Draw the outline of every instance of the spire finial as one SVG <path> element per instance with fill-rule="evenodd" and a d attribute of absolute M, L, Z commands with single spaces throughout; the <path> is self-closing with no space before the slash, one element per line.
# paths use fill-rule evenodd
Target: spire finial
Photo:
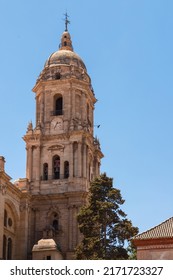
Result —
<path fill-rule="evenodd" d="M 64 18 L 65 24 L 65 31 L 68 31 L 68 24 L 70 24 L 70 21 L 68 20 L 69 16 L 68 16 L 67 12 L 63 15 L 65 15 L 65 20 Z"/>

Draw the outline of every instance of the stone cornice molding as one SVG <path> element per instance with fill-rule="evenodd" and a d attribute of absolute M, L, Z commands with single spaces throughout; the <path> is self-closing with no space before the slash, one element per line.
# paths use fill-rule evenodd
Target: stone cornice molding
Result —
<path fill-rule="evenodd" d="M 165 245 L 170 244 L 168 245 L 172 244 L 173 246 L 173 236 L 172 238 L 168 238 L 164 237 L 166 238 L 163 237 L 163 238 L 143 239 L 144 240 L 140 239 L 142 240 L 138 239 L 133 239 L 133 242 L 135 245 L 136 246 L 144 247 L 155 246 Z"/>
<path fill-rule="evenodd" d="M 74 77 L 72 77 L 67 79 L 53 80 L 45 80 L 47 81 L 42 80 L 38 81 L 38 83 L 33 87 L 32 91 L 35 93 L 36 93 L 41 90 L 45 90 L 45 88 L 50 88 L 51 91 L 53 86 L 54 88 L 59 82 L 59 85 L 64 86 L 62 87 L 66 86 L 69 88 L 71 88 L 72 85 L 72 89 L 77 89 L 81 91 L 85 90 L 86 91 L 85 94 L 89 95 L 93 103 L 96 103 L 97 101 L 97 100 L 94 95 L 89 82 L 84 80 L 80 80 Z"/>
<path fill-rule="evenodd" d="M 9 182 L 12 178 L 4 171 L 0 170 L 0 179 L 1 177 L 4 181 L 8 181 Z"/>

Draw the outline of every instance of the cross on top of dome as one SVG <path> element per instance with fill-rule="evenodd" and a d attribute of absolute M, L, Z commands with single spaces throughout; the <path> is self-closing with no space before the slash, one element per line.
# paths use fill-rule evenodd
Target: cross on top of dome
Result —
<path fill-rule="evenodd" d="M 64 15 L 65 15 L 65 20 L 64 18 L 65 24 L 65 31 L 68 31 L 68 24 L 70 24 L 70 22 L 68 18 L 69 18 L 68 13 L 67 15 L 67 11 Z"/>

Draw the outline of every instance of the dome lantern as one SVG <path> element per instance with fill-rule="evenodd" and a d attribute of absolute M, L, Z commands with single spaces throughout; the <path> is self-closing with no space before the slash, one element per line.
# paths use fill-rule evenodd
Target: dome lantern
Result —
<path fill-rule="evenodd" d="M 61 39 L 61 43 L 59 47 L 60 50 L 68 50 L 73 51 L 73 48 L 71 39 L 70 35 L 68 31 L 64 31 L 66 32 L 63 32 Z"/>
<path fill-rule="evenodd" d="M 61 42 L 61 43 L 59 47 L 60 50 L 68 50 L 73 51 L 72 43 L 70 35 L 68 31 L 68 24 L 70 24 L 69 17 L 67 13 L 67 12 L 63 15 L 65 15 L 65 20 L 64 18 L 65 24 L 65 30 L 62 35 Z"/>

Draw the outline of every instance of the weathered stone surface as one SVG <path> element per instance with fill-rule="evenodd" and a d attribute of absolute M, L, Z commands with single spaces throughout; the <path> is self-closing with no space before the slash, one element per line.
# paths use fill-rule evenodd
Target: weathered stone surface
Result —
<path fill-rule="evenodd" d="M 60 49 L 50 56 L 45 65 L 33 89 L 35 93 L 36 103 L 36 121 L 35 126 L 30 122 L 27 128 L 26 133 L 23 138 L 26 144 L 27 159 L 26 168 L 26 178 L 17 180 L 12 184 L 9 177 L 5 172 L 4 165 L 5 161 L 3 157 L 0 157 L 0 171 L 2 175 L 0 190 L 0 258 L 24 259 L 32 258 L 32 248 L 34 253 L 34 259 L 45 259 L 47 255 L 40 251 L 36 253 L 36 248 L 39 249 L 41 245 L 48 244 L 50 239 L 54 241 L 58 248 L 58 253 L 54 254 L 53 258 L 60 258 L 60 254 L 64 259 L 74 258 L 74 250 L 76 246 L 82 238 L 78 229 L 77 220 L 77 214 L 80 208 L 86 201 L 90 182 L 95 176 L 99 175 L 100 162 L 103 155 L 98 140 L 93 138 L 93 121 L 94 105 L 96 101 L 93 91 L 90 78 L 82 60 L 73 50 L 69 32 L 64 32 L 62 36 Z M 12 219 L 12 226 L 4 225 L 4 214 L 6 210 L 8 218 Z M 12 246 L 10 256 L 7 256 L 8 238 L 11 238 Z M 3 255 L 3 244 L 5 244 L 5 252 Z M 7 241 L 3 241 L 4 235 Z"/>

